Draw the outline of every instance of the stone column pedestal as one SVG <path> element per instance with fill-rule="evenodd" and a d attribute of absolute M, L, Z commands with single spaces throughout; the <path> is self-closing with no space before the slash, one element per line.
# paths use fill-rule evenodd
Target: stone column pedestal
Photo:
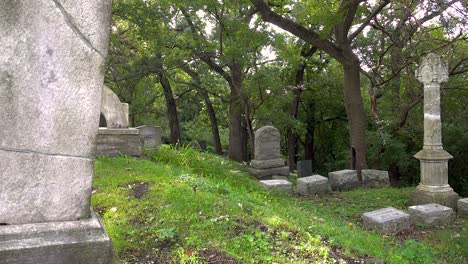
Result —
<path fill-rule="evenodd" d="M 448 160 L 454 157 L 443 149 L 431 150 L 423 149 L 414 156 L 416 158 L 420 160 L 421 180 L 420 184 L 417 187 L 415 192 L 411 195 L 410 202 L 413 205 L 418 205 L 422 204 L 435 203 L 447 206 L 455 209 L 457 205 L 457 200 L 459 199 L 459 195 L 448 185 Z"/>
<path fill-rule="evenodd" d="M 93 212 L 91 212 L 90 218 L 74 221 L 64 221 L 35 223 L 19 225 L 4 225 L 0 226 L 0 264 L 27 264 L 50 263 L 87 263 L 100 264 L 108 263 L 111 258 L 111 242 L 102 224 Z"/>

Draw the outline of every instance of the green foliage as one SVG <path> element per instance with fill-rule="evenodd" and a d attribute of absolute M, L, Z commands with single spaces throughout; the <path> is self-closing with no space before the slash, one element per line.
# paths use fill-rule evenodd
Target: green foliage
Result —
<path fill-rule="evenodd" d="M 243 263 L 328 263 L 333 262 L 339 249 L 340 256 L 358 259 L 371 257 L 384 260 L 389 263 L 428 263 L 444 260 L 450 263 L 461 263 L 466 252 L 462 250 L 466 243 L 466 221 L 459 221 L 454 225 L 442 230 L 423 230 L 426 234 L 413 241 L 392 235 L 384 236 L 360 228 L 360 216 L 363 212 L 389 206 L 404 209 L 412 189 L 365 189 L 307 198 L 296 197 L 281 193 L 271 193 L 260 187 L 255 179 L 247 176 L 244 166 L 210 154 L 199 152 L 187 147 L 178 149 L 162 145 L 156 153 L 150 154 L 152 161 L 124 157 L 114 158 L 100 158 L 96 160 L 92 202 L 94 209 L 100 214 L 120 257 L 129 263 L 147 262 L 156 259 L 174 263 L 205 263 L 199 252 L 205 249 L 213 250 L 226 257 L 233 257 Z M 134 192 L 142 192 L 140 182 L 148 183 L 147 190 L 137 199 Z"/>

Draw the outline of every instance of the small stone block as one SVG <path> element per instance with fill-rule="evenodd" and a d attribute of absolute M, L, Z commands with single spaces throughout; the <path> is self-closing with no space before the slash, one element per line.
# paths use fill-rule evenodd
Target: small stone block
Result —
<path fill-rule="evenodd" d="M 286 180 L 261 180 L 263 181 L 259 181 L 261 186 L 266 188 L 270 190 L 277 190 L 281 191 L 292 192 L 293 188 L 293 184 L 290 182 Z"/>
<path fill-rule="evenodd" d="M 280 158 L 276 159 L 262 160 L 257 160 L 255 159 L 250 162 L 250 166 L 254 168 L 261 169 L 266 169 L 270 168 L 283 167 L 285 164 L 284 160 Z"/>
<path fill-rule="evenodd" d="M 339 171 L 331 172 L 328 175 L 329 180 L 332 190 L 347 190 L 359 187 L 360 185 L 359 180 L 358 182 L 357 174 L 355 170 L 343 170 Z"/>
<path fill-rule="evenodd" d="M 462 217 L 468 217 L 468 198 L 463 198 L 465 199 L 459 199 L 457 203 L 458 213 L 459 216 Z"/>
<path fill-rule="evenodd" d="M 365 169 L 367 170 L 362 170 L 363 182 L 363 186 L 368 187 L 374 187 L 372 188 L 378 187 L 376 188 L 382 187 L 386 187 L 390 186 L 388 171 L 377 170 L 369 169 Z"/>
<path fill-rule="evenodd" d="M 428 226 L 443 226 L 451 223 L 454 219 L 455 215 L 453 209 L 436 203 L 432 203 L 430 204 L 411 206 L 408 209 L 409 215 L 410 213 L 412 223 L 417 224 L 422 224 Z"/>
<path fill-rule="evenodd" d="M 330 191 L 328 180 L 329 179 L 320 175 L 312 175 L 314 176 L 305 177 L 297 179 L 297 190 L 299 194 L 306 195 L 311 195 L 316 194 L 325 193 Z"/>
<path fill-rule="evenodd" d="M 381 233 L 396 233 L 402 230 L 409 229 L 410 227 L 410 215 L 392 207 L 381 209 L 369 212 L 363 214 L 363 223 L 364 227 L 377 231 Z"/>

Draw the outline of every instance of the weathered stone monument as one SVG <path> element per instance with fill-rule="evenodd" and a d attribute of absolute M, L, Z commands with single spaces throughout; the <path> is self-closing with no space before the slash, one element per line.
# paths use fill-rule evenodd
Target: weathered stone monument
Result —
<path fill-rule="evenodd" d="M 424 145 L 422 150 L 417 153 L 414 157 L 420 160 L 421 181 L 412 195 L 410 203 L 414 205 L 422 204 L 435 203 L 448 206 L 455 209 L 457 205 L 457 201 L 459 197 L 448 184 L 448 160 L 453 158 L 450 154 L 443 149 L 441 131 L 440 98 L 440 84 L 448 79 L 448 66 L 442 63 L 439 56 L 435 54 L 428 54 L 423 60 L 416 72 L 417 79 L 424 84 Z"/>
<path fill-rule="evenodd" d="M 150 126 L 142 125 L 144 126 L 135 127 L 140 131 L 140 135 L 143 137 L 144 141 L 144 148 L 147 150 L 155 150 L 158 146 L 162 144 L 162 131 L 161 127 L 157 126 Z"/>
<path fill-rule="evenodd" d="M 108 87 L 104 86 L 103 89 L 101 104 L 101 110 L 100 125 L 105 127 L 99 127 L 97 142 L 97 147 L 96 154 L 99 156 L 116 156 L 120 155 L 137 156 L 142 156 L 143 154 L 144 139 L 140 134 L 140 130 L 135 128 L 129 128 L 129 106 L 125 103 L 121 103 L 117 95 Z"/>
<path fill-rule="evenodd" d="M 23 264 L 52 263 L 107 263 L 109 258 L 110 240 L 101 223 L 90 209 L 91 186 L 104 71 L 104 61 L 107 54 L 111 9 L 111 0 L 84 0 L 68 1 L 58 0 L 14 1 L 8 0 L 0 2 L 0 181 L 0 263 L 19 263 Z"/>
<path fill-rule="evenodd" d="M 283 176 L 289 176 L 289 167 L 285 166 L 284 160 L 280 156 L 280 134 L 278 130 L 272 126 L 263 126 L 255 132 L 255 149 L 254 151 L 255 159 L 251 161 L 250 165 L 251 167 L 249 170 L 250 174 L 255 177 L 261 179 L 266 178 L 270 178 L 274 175 Z"/>
<path fill-rule="evenodd" d="M 313 175 L 312 164 L 312 160 L 301 160 L 297 162 L 297 176 L 298 178 L 311 176 Z"/>

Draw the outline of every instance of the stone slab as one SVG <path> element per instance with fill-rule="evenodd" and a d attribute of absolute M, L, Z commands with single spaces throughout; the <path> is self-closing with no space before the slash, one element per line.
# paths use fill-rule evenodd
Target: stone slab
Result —
<path fill-rule="evenodd" d="M 459 216 L 462 217 L 468 217 L 468 198 L 463 198 L 465 199 L 459 199 L 457 202 L 457 211 Z"/>
<path fill-rule="evenodd" d="M 366 187 L 376 188 L 385 187 L 389 187 L 390 185 L 388 171 L 377 170 L 369 169 L 365 169 L 367 170 L 362 170 L 363 181 L 362 185 Z"/>
<path fill-rule="evenodd" d="M 275 190 L 288 192 L 292 192 L 293 190 L 293 184 L 290 182 L 286 180 L 261 180 L 263 181 L 259 181 L 261 186 L 270 190 Z"/>
<path fill-rule="evenodd" d="M 111 89 L 104 85 L 103 89 L 103 93 L 101 103 L 101 113 L 104 117 L 106 122 L 106 127 L 111 128 L 127 128 L 129 125 L 129 105 L 126 103 L 122 103 L 118 97 Z"/>
<path fill-rule="evenodd" d="M 89 217 L 89 204 L 91 193 L 91 184 L 93 172 L 93 159 L 57 155 L 53 156 L 39 153 L 21 152 L 15 152 L 0 150 L 0 223 L 16 224 L 36 222 L 54 221 L 75 220 Z"/>
<path fill-rule="evenodd" d="M 281 167 L 285 166 L 285 163 L 283 159 L 279 158 L 278 159 L 262 160 L 256 160 L 258 159 L 251 160 L 250 165 L 251 167 L 259 169 L 265 169 L 272 168 Z"/>
<path fill-rule="evenodd" d="M 374 230 L 381 233 L 397 233 L 403 230 L 410 228 L 411 221 L 410 220 L 410 215 L 402 211 L 396 209 L 392 207 L 385 208 L 365 213 L 362 215 L 363 223 L 364 227 Z"/>
<path fill-rule="evenodd" d="M 330 172 L 328 175 L 329 182 L 331 186 L 332 190 L 348 190 L 359 187 L 360 185 L 359 180 L 358 182 L 357 174 L 355 170 L 342 170 L 340 171 Z"/>
<path fill-rule="evenodd" d="M 289 176 L 289 167 L 287 166 L 282 166 L 284 167 L 271 168 L 267 169 L 263 169 L 249 168 L 249 173 L 253 176 L 259 179 L 266 178 L 270 178 L 274 175 L 283 176 Z"/>
<path fill-rule="evenodd" d="M 153 150 L 157 148 L 158 146 L 162 144 L 162 131 L 161 127 L 157 126 L 148 126 L 144 125 L 144 126 L 135 127 L 140 131 L 140 135 L 143 137 L 144 141 L 144 148 L 148 150 Z"/>
<path fill-rule="evenodd" d="M 297 161 L 297 177 L 299 178 L 303 177 L 312 176 L 313 175 L 312 168 L 312 160 L 299 160 L 301 161 Z"/>
<path fill-rule="evenodd" d="M 281 140 L 279 130 L 271 126 L 263 126 L 255 132 L 255 144 L 254 155 L 255 159 L 260 160 L 280 159 L 280 144 Z"/>
<path fill-rule="evenodd" d="M 306 195 L 312 195 L 317 194 L 326 193 L 330 191 L 330 187 L 329 185 L 328 178 L 324 177 L 320 175 L 312 175 L 314 176 L 310 176 L 297 179 L 297 191 L 299 194 Z"/>
<path fill-rule="evenodd" d="M 444 206 L 439 204 L 433 203 L 429 204 L 413 206 L 410 206 L 408 209 L 409 215 L 410 213 L 412 223 L 417 224 L 422 224 L 426 226 L 443 226 L 449 224 L 454 221 L 455 214 L 452 208 Z"/>
<path fill-rule="evenodd" d="M 0 264 L 12 264 L 65 263 L 102 264 L 109 263 L 111 255 L 111 243 L 108 235 L 100 222 L 94 213 L 91 213 L 89 218 L 76 221 L 68 221 L 13 225 L 0 225 Z"/>
<path fill-rule="evenodd" d="M 142 156 L 144 151 L 144 140 L 139 134 L 139 130 L 134 128 L 124 129 L 101 129 L 100 127 L 97 139 L 96 156 L 118 156 L 122 155 L 133 156 Z"/>

